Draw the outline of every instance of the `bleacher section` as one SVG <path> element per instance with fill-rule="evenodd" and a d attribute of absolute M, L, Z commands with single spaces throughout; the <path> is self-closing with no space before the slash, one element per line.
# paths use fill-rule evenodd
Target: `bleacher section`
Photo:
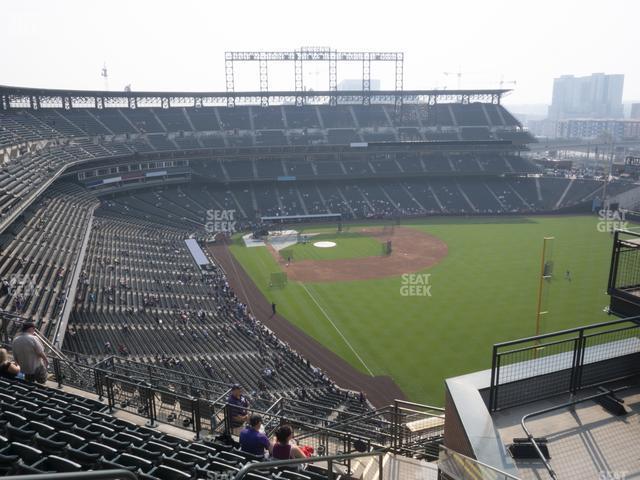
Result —
<path fill-rule="evenodd" d="M 457 178 L 437 176 L 433 178 L 388 180 L 373 182 L 356 182 L 344 180 L 328 183 L 266 183 L 236 186 L 229 189 L 208 185 L 189 189 L 187 197 L 200 197 L 196 203 L 180 197 L 178 187 L 167 187 L 153 194 L 139 192 L 121 196 L 102 206 L 100 211 L 118 212 L 144 220 L 161 222 L 178 227 L 184 226 L 186 217 L 190 228 L 198 230 L 207 209 L 222 209 L 237 210 L 240 220 L 255 220 L 260 216 L 272 216 L 341 213 L 347 218 L 374 217 L 395 217 L 401 215 L 468 214 L 539 213 L 551 212 L 583 204 L 590 210 L 592 198 L 602 192 L 602 182 L 594 180 L 576 180 L 567 178 L 503 177 Z M 609 185 L 615 193 L 635 187 L 627 182 L 614 182 Z M 367 164 L 360 164 L 358 168 L 367 169 Z M 253 197 L 258 207 L 256 211 L 253 207 Z M 565 189 L 568 193 L 562 198 Z"/>
<path fill-rule="evenodd" d="M 166 228 L 100 217 L 94 223 L 82 272 L 82 283 L 78 290 L 73 314 L 70 319 L 64 349 L 99 359 L 112 354 L 126 356 L 145 364 L 162 366 L 228 383 L 240 382 L 258 401 L 271 402 L 278 396 L 296 397 L 301 388 L 308 393 L 332 386 L 326 377 L 278 339 L 251 316 L 229 288 L 224 273 L 218 269 L 202 271 L 195 264 L 183 240 L 187 236 L 184 230 Z M 179 208 L 179 202 L 190 201 L 183 195 L 164 192 L 165 198 L 171 197 L 172 208 Z M 158 207 L 158 211 L 167 210 L 168 202 Z M 287 200 L 286 192 L 281 192 Z"/>
<path fill-rule="evenodd" d="M 254 132 L 260 131 L 258 145 L 316 144 L 322 142 L 343 144 L 364 139 L 371 142 L 394 141 L 398 138 L 421 140 L 421 132 L 427 139 L 458 140 L 458 132 L 462 133 L 462 139 L 483 140 L 495 137 L 484 133 L 493 128 L 496 137 L 524 144 L 534 141 L 509 112 L 499 105 L 481 103 L 463 104 L 452 103 L 425 107 L 405 106 L 402 117 L 398 118 L 386 105 L 358 106 L 317 106 L 295 107 L 290 106 L 218 108 L 142 108 L 130 109 L 120 108 L 98 109 L 44 109 L 33 111 L 0 112 L 0 147 L 34 140 L 65 138 L 141 134 L 154 135 L 172 133 L 222 131 L 232 145 L 251 146 Z M 485 130 L 474 130 L 470 127 L 484 127 Z M 441 127 L 452 130 L 443 133 Z M 326 137 L 327 129 L 331 134 Z"/>
<path fill-rule="evenodd" d="M 50 321 L 56 318 L 65 301 L 65 297 L 94 208 L 98 206 L 98 200 L 82 189 L 72 184 L 60 184 L 50 189 L 44 197 L 34 204 L 0 237 L 1 241 L 0 274 L 3 284 L 0 296 L 0 309 L 34 320 L 45 332 Z"/>

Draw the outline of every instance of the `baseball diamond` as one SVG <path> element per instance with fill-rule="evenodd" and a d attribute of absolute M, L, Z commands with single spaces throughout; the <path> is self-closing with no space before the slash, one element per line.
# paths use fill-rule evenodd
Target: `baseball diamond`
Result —
<path fill-rule="evenodd" d="M 610 314 L 640 313 L 640 254 L 634 220 L 640 219 L 640 162 L 626 140 L 616 144 L 613 130 L 586 141 L 537 139 L 504 104 L 506 89 L 403 89 L 404 52 L 343 52 L 323 46 L 278 52 L 225 52 L 225 92 L 155 92 L 131 90 L 76 90 L 0 86 L 0 454 L 0 475 L 68 473 L 75 478 L 116 478 L 106 470 L 121 470 L 137 479 L 371 480 L 422 479 L 511 478 L 520 452 L 540 454 L 525 478 L 539 478 L 540 467 L 552 472 L 542 449 L 553 451 L 552 460 L 571 458 L 570 450 L 587 439 L 597 467 L 609 466 L 591 440 L 601 433 L 599 420 L 612 409 L 627 418 L 609 418 L 605 436 L 636 446 L 638 441 L 627 433 L 637 426 L 639 318 L 607 323 Z M 526 431 L 527 401 L 554 402 L 566 411 L 566 397 L 572 402 L 565 422 L 580 430 L 578 442 L 549 431 Z M 268 62 L 289 63 L 296 80 L 293 91 L 270 91 Z M 260 89 L 237 91 L 233 71 L 246 61 L 259 63 Z M 328 91 L 306 87 L 307 62 L 325 62 L 330 83 Z M 345 90 L 336 82 L 344 62 L 355 61 L 363 77 L 356 90 Z M 371 65 L 384 61 L 393 73 L 390 91 L 372 88 Z M 179 42 L 177 21 L 161 36 Z M 239 20 L 235 15 L 217 23 L 216 30 Z M 159 52 L 154 38 L 138 43 Z M 40 49 L 59 36 L 52 35 L 37 43 Z M 576 402 L 590 402 L 586 416 Z M 134 48 L 141 65 L 145 49 Z M 582 421 L 598 417 L 596 428 Z M 51 64 L 64 65 L 62 54 Z M 120 28 L 118 38 L 133 29 Z"/>

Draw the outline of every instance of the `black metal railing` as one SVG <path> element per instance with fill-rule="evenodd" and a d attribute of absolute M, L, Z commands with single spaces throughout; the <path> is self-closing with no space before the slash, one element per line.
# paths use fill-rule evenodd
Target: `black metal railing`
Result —
<path fill-rule="evenodd" d="M 632 291 L 640 289 L 640 233 L 623 230 L 614 231 L 613 253 L 611 261 L 610 272 L 608 283 L 608 293 L 616 292 L 619 293 L 628 293 Z"/>
<path fill-rule="evenodd" d="M 136 480 L 138 479 L 137 475 L 130 471 L 122 469 L 118 469 L 116 470 L 86 471 L 61 473 L 31 474 L 12 476 L 11 478 L 15 480 L 99 480 Z"/>
<path fill-rule="evenodd" d="M 334 464 L 344 465 L 349 464 L 354 460 L 359 460 L 372 457 L 377 457 L 377 468 L 378 472 L 377 477 L 378 480 L 383 480 L 383 458 L 386 453 L 386 450 L 377 450 L 369 452 L 352 454 L 342 454 L 319 457 L 315 457 L 286 460 L 275 460 L 269 461 L 267 466 L 271 468 L 281 468 L 311 465 L 320 462 L 326 466 L 327 476 L 327 480 L 333 480 L 338 476 L 334 471 Z M 236 474 L 232 480 L 241 480 L 253 471 L 265 468 L 265 463 L 254 462 L 245 464 Z M 347 476 L 351 475 L 351 469 L 347 468 Z"/>
<path fill-rule="evenodd" d="M 490 389 L 488 401 L 490 412 L 566 393 L 574 394 L 582 389 L 632 377 L 640 374 L 640 317 L 632 317 L 496 344 L 493 348 Z"/>
<path fill-rule="evenodd" d="M 439 448 L 444 439 L 444 408 L 430 406 L 408 401 L 396 400 L 393 406 L 392 424 L 394 428 L 390 435 L 394 440 L 393 450 L 406 455 L 419 458 L 424 458 L 430 461 L 437 460 L 439 453 Z"/>
<path fill-rule="evenodd" d="M 230 391 L 226 390 L 211 398 L 181 393 L 173 390 L 175 384 L 169 381 L 159 385 L 150 383 L 147 377 L 138 377 L 135 371 L 128 375 L 123 369 L 112 370 L 113 360 L 108 358 L 93 366 L 86 364 L 56 357 L 51 359 L 54 380 L 60 386 L 67 385 L 94 393 L 101 399 L 105 399 L 110 410 L 124 410 L 146 419 L 147 426 L 155 426 L 158 422 L 172 424 L 194 432 L 196 438 L 200 438 L 203 434 L 212 436 L 227 435 L 237 429 L 231 424 L 230 405 L 226 403 Z M 269 427 L 270 433 L 283 423 L 291 424 L 298 432 L 297 436 L 302 439 L 320 455 L 341 454 L 357 451 L 363 444 L 368 451 L 376 445 L 371 438 L 349 431 L 330 428 L 330 422 L 322 426 L 295 418 L 296 414 L 285 407 L 289 400 L 282 399 L 271 406 L 267 412 L 251 408 L 252 413 L 260 414 L 263 418 L 263 424 Z"/>
<path fill-rule="evenodd" d="M 61 387 L 66 385 L 96 394 L 100 401 L 106 400 L 110 410 L 121 409 L 147 419 L 147 425 L 153 426 L 160 422 L 174 425 L 193 431 L 196 437 L 226 435 L 235 430 L 231 424 L 227 401 L 230 391 L 227 384 L 177 371 L 113 356 L 106 357 L 97 362 L 92 357 L 68 352 L 52 351 L 50 357 L 51 380 Z M 364 449 L 382 448 L 405 454 L 424 454 L 429 447 L 437 449 L 437 439 L 442 433 L 442 427 L 430 428 L 428 437 L 424 438 L 421 433 L 409 428 L 408 424 L 422 418 L 441 418 L 442 409 L 397 400 L 394 405 L 362 412 L 353 412 L 295 399 L 280 398 L 262 409 L 252 407 L 250 411 L 263 415 L 263 424 L 267 433 L 272 434 L 279 425 L 289 422 L 296 430 L 297 436 L 311 446 L 321 455 L 343 454 Z M 12 345 L 3 343 L 10 350 Z"/>
<path fill-rule="evenodd" d="M 609 275 L 607 287 L 607 293 L 610 297 L 609 312 L 621 317 L 634 316 L 640 314 L 640 233 L 627 230 L 615 230 Z"/>
<path fill-rule="evenodd" d="M 174 370 L 152 364 L 147 364 L 124 358 L 113 356 L 103 364 L 102 369 L 110 371 L 112 376 L 120 376 L 145 382 L 162 389 L 170 389 L 181 394 L 213 399 L 218 397 L 229 389 L 231 385 L 226 383 L 203 377 L 193 375 L 178 370 Z"/>

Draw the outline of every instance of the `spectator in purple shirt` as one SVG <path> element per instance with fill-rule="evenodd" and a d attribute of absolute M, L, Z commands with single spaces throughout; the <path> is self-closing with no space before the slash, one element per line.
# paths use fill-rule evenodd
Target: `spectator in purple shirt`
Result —
<path fill-rule="evenodd" d="M 259 457 L 264 457 L 265 451 L 269 451 L 270 446 L 270 442 L 267 436 L 261 431 L 262 425 L 262 416 L 254 414 L 249 417 L 249 425 L 242 430 L 239 437 L 240 446 L 243 451 Z"/>
<path fill-rule="evenodd" d="M 238 384 L 234 384 L 231 389 L 231 393 L 227 401 L 229 415 L 231 419 L 231 424 L 233 428 L 241 427 L 248 419 L 248 414 L 247 410 L 249 406 L 248 402 L 242 394 L 242 387 Z"/>

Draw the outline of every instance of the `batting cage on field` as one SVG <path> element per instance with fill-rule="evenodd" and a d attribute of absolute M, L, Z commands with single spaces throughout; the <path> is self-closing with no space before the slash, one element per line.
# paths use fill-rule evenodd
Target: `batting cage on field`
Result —
<path fill-rule="evenodd" d="M 287 284 L 287 274 L 283 272 L 274 272 L 270 274 L 270 284 L 269 286 L 273 288 L 284 288 Z"/>

